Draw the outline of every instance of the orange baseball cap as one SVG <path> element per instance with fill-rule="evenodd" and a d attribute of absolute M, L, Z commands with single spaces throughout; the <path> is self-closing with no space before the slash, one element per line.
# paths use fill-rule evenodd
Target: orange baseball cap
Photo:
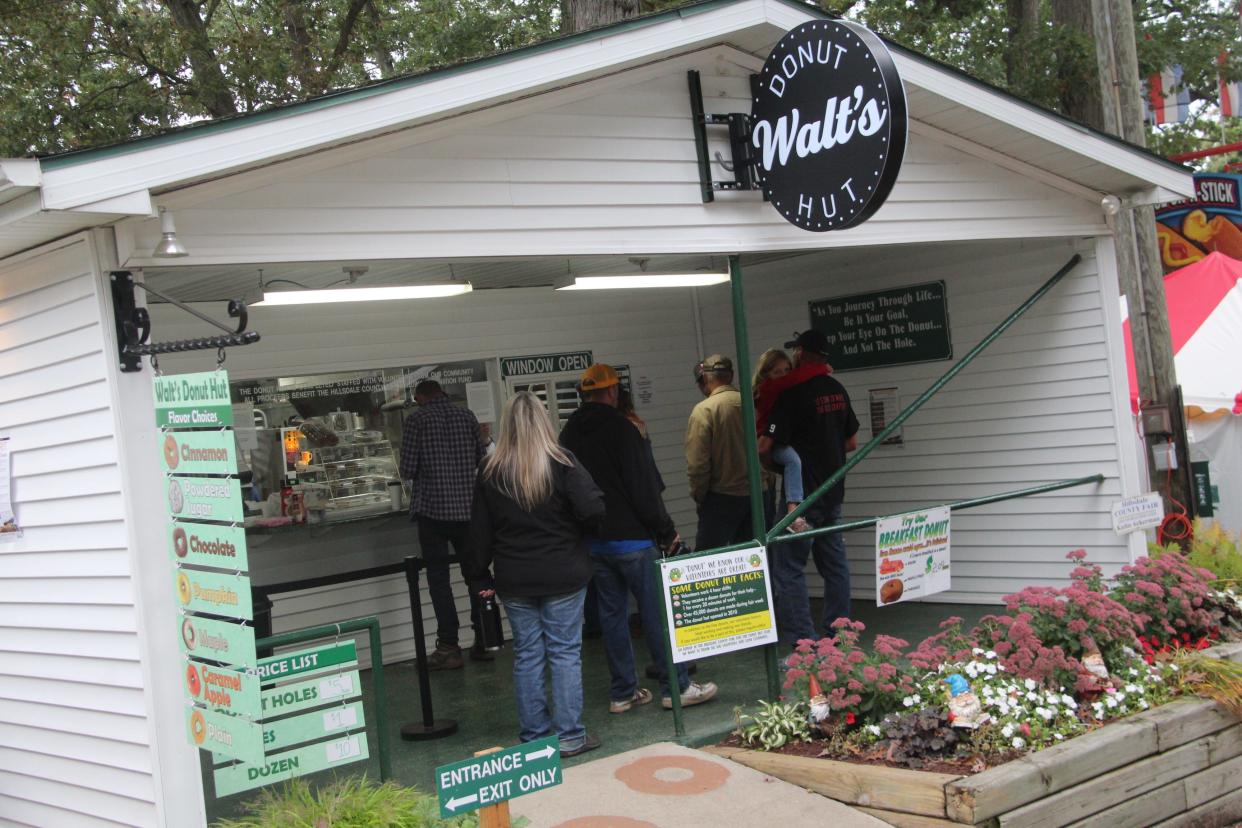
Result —
<path fill-rule="evenodd" d="M 619 378 L 615 370 L 607 364 L 598 363 L 589 367 L 582 375 L 579 385 L 579 389 L 585 392 L 603 389 L 619 384 Z"/>

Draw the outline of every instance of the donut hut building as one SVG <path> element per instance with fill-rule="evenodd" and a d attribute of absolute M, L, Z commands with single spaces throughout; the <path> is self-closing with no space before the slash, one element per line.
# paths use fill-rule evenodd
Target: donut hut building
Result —
<path fill-rule="evenodd" d="M 141 140 L 39 159 L 0 159 L 0 427 L 14 528 L 0 546 L 0 814 L 31 825 L 201 824 L 205 807 L 198 753 L 187 738 L 182 616 L 170 555 L 167 468 L 156 426 L 152 360 L 134 353 L 177 341 L 157 357 L 164 376 L 215 370 L 223 343 L 236 443 L 251 473 L 242 528 L 261 635 L 377 615 L 385 662 L 408 661 L 417 649 L 402 558 L 418 549 L 392 469 L 410 384 L 428 376 L 490 423 L 509 394 L 526 388 L 540 394 L 559 424 L 576 405 L 575 380 L 592 361 L 619 366 L 649 431 L 668 509 L 686 537 L 695 531 L 682 447 L 687 414 L 699 398 L 690 369 L 706 353 L 730 354 L 743 375 L 762 351 L 814 326 L 839 345 L 837 376 L 851 395 L 865 444 L 954 366 L 962 369 L 848 472 L 846 521 L 1060 484 L 1067 486 L 953 513 L 950 588 L 928 600 L 985 605 L 1027 585 L 1065 582 L 1065 552 L 1079 547 L 1112 572 L 1142 552 L 1144 536 L 1113 533 L 1111 505 L 1145 489 L 1128 401 L 1112 212 L 1191 196 L 1190 172 L 890 44 L 891 65 L 856 61 L 866 36 L 840 34 L 832 58 L 794 33 L 838 24 L 787 0 L 713 0 L 492 57 Z M 309 419 L 354 437 L 318 479 L 282 428 Z M 269 300 L 326 289 L 436 287 L 452 296 L 285 305 Z M 876 601 L 875 530 L 847 533 L 854 599 Z M 814 101 L 803 83 L 818 66 L 852 79 L 857 106 Z M 629 290 L 561 290 L 591 277 L 628 280 Z M 226 310 L 235 298 L 250 303 L 245 334 Z M 830 172 L 798 173 L 800 162 L 836 157 Z M 789 128 L 796 107 L 809 130 Z M 465 586 L 453 584 L 465 622 Z"/>

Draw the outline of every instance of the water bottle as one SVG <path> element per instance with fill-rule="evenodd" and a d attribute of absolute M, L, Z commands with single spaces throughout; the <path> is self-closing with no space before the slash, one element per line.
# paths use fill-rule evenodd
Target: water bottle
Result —
<path fill-rule="evenodd" d="M 480 628 L 484 649 L 488 651 L 495 651 L 500 649 L 504 642 L 500 611 L 494 595 L 480 597 L 479 602 Z"/>

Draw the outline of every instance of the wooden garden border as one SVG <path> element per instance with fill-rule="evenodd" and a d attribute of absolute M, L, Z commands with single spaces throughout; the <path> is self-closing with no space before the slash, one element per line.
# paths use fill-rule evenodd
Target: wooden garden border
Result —
<path fill-rule="evenodd" d="M 713 753 L 862 810 L 890 824 L 904 828 L 971 825 L 993 828 L 1081 825 L 1109 826 L 1224 826 L 1242 819 L 1242 724 L 1218 703 L 1195 698 L 1181 698 L 1054 746 L 969 777 L 763 752 L 734 747 L 707 748 Z M 1217 646 L 1204 654 L 1242 662 L 1242 643 Z"/>

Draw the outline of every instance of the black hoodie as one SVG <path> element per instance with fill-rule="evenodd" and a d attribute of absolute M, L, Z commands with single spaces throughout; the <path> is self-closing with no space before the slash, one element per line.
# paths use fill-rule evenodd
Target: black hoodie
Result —
<path fill-rule="evenodd" d="M 599 539 L 605 541 L 650 540 L 663 549 L 676 537 L 676 529 L 662 502 L 656 468 L 642 436 L 617 408 L 603 403 L 587 402 L 571 415 L 560 435 L 560 442 L 575 455 L 604 494 L 606 512 Z"/>

